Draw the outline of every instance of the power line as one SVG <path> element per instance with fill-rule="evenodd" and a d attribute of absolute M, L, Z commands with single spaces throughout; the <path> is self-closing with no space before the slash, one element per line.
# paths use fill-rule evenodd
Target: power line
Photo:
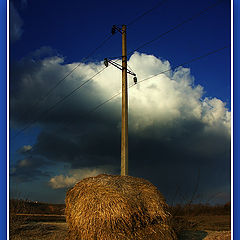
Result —
<path fill-rule="evenodd" d="M 180 66 L 194 62 L 208 56 L 216 53 L 220 51 L 229 47 L 229 45 L 227 45 L 223 47 L 209 52 L 198 57 L 193 58 L 190 60 L 186 62 L 184 62 L 175 66 L 176 67 L 170 68 L 154 75 L 143 79 L 137 82 L 139 83 L 135 84 L 134 84 L 128 87 L 129 88 L 130 88 L 139 84 L 142 82 L 149 80 L 152 78 L 170 71 L 174 68 L 180 67 Z M 112 100 L 118 96 L 122 93 L 120 90 L 119 92 L 111 96 L 111 97 L 99 104 L 91 110 L 82 116 L 83 117 L 85 117 L 89 115 L 97 110 Z M 72 122 L 70 120 L 67 125 L 68 125 Z"/>
<path fill-rule="evenodd" d="M 194 62 L 208 56 L 216 53 L 225 49 L 229 47 L 229 45 L 227 45 L 223 47 L 209 52 L 205 54 L 198 57 L 192 59 L 186 62 L 181 63 L 174 67 L 175 68 L 180 67 L 180 66 Z M 154 75 L 141 80 L 136 84 L 131 85 L 129 88 L 130 88 L 139 84 L 142 82 L 149 80 L 154 77 L 159 76 L 157 75 L 163 74 L 172 70 L 174 68 L 170 68 Z M 104 105 L 109 102 L 116 97 L 122 93 L 121 92 L 114 94 L 114 95 L 97 106 L 91 111 L 91 113 L 95 111 Z"/>
<path fill-rule="evenodd" d="M 58 105 L 64 101 L 72 95 L 77 91 L 83 86 L 91 80 L 96 76 L 102 72 L 102 71 L 107 68 L 103 68 L 82 84 L 73 90 L 68 94 L 57 102 L 52 106 L 42 113 L 37 119 L 33 120 L 30 124 L 26 126 L 22 129 L 14 136 L 12 140 L 16 138 L 19 134 L 27 129 L 33 125 L 36 121 L 40 119 L 51 111 Z M 229 47 L 229 45 L 227 45 L 223 47 L 209 52 L 205 54 L 198 57 L 192 59 L 186 62 L 181 63 L 174 67 L 175 68 L 179 67 L 183 65 L 191 63 L 218 52 Z M 120 94 L 122 93 L 120 92 L 118 92 L 108 99 L 98 105 L 90 111 L 87 113 L 89 114 L 96 111 L 98 109 L 109 102 Z M 170 68 L 154 75 L 143 79 L 139 81 L 138 82 L 139 85 L 140 83 L 148 80 L 161 74 L 163 74 L 172 70 L 174 68 Z M 138 84 L 134 84 L 129 87 L 130 88 L 134 86 Z"/>
<path fill-rule="evenodd" d="M 161 6 L 164 2 L 169 1 L 167 0 L 163 0 L 161 1 L 153 7 L 150 9 L 146 11 L 140 15 L 135 18 L 126 25 L 129 26 L 133 24 L 139 20 L 144 16 L 148 14 L 157 8 Z"/>
<path fill-rule="evenodd" d="M 220 51 L 229 47 L 229 45 L 227 45 L 223 47 L 209 52 L 198 57 L 192 59 L 186 62 L 181 63 L 174 67 L 175 68 L 180 67 L 180 66 L 194 62 L 208 56 L 216 53 Z M 83 116 L 86 116 L 94 112 L 103 106 L 122 93 L 121 91 L 120 91 L 109 98 L 95 107 L 91 110 L 85 115 Z M 157 75 L 163 74 L 172 70 L 174 68 L 170 68 L 154 75 L 143 79 L 137 82 L 139 83 L 135 84 L 134 84 L 129 87 L 130 88 L 139 84 L 142 82 L 149 80 L 154 77 L 159 76 Z M 69 125 L 70 121 L 69 123 L 66 125 Z"/>
<path fill-rule="evenodd" d="M 206 8 L 202 10 L 196 14 L 189 18 L 174 26 L 167 31 L 159 35 L 153 39 L 141 45 L 137 48 L 129 53 L 127 54 L 129 55 L 148 45 L 152 43 L 162 37 L 175 30 L 185 24 L 193 20 L 199 16 L 200 16 L 210 9 L 217 6 L 219 4 L 224 0 L 220 0 L 212 4 Z"/>
<path fill-rule="evenodd" d="M 45 115 L 46 114 L 52 110 L 59 104 L 64 101 L 77 91 L 88 82 L 97 75 L 105 69 L 104 67 L 102 70 L 98 72 L 93 76 L 82 84 L 67 95 L 62 99 L 61 99 L 56 103 L 40 115 Z M 38 118 L 37 118 L 30 123 L 18 132 L 11 140 L 15 139 L 21 132 L 23 132 L 30 127 L 39 119 L 41 119 L 41 116 Z M 115 95 L 106 101 L 98 105 L 93 109 L 86 114 L 91 114 L 89 113 L 93 112 L 106 103 L 110 101 L 110 100 L 120 94 L 122 92 L 120 92 L 115 96 Z M 69 121 L 64 121 L 59 124 L 65 124 L 69 125 L 72 121 L 71 120 Z"/>
<path fill-rule="evenodd" d="M 209 52 L 200 56 L 193 58 L 190 60 L 177 65 L 174 68 L 180 67 L 180 66 L 194 62 L 199 60 L 203 58 L 216 53 L 225 49 L 229 47 L 229 45 L 227 45 L 225 46 Z M 87 113 L 82 116 L 83 117 L 85 117 L 89 115 L 97 110 L 121 94 L 121 91 L 117 93 L 111 96 L 111 97 L 99 104 Z M 130 88 L 139 84 L 143 82 L 151 79 L 161 74 L 163 74 L 172 70 L 173 68 L 169 68 L 169 69 L 162 71 L 156 74 L 149 77 L 143 79 L 137 82 L 139 83 L 135 84 L 134 84 L 129 87 Z M 66 96 L 61 100 L 48 109 L 44 114 L 45 114 L 50 111 L 54 108 L 60 103 L 62 102 L 72 94 L 77 91 L 77 89 L 74 89 L 73 91 Z M 22 132 L 26 130 L 28 128 L 34 123 L 37 121 L 34 121 L 29 125 L 18 132 L 14 137 L 14 138 Z M 104 67 L 102 70 L 101 70 L 85 82 L 89 81 L 94 77 L 105 69 Z M 79 85 L 78 89 L 81 87 Z M 70 121 L 67 125 L 69 125 Z"/>
<path fill-rule="evenodd" d="M 198 57 L 192 59 L 186 62 L 180 64 L 174 67 L 175 68 L 180 67 L 180 66 L 194 62 L 208 56 L 218 52 L 229 47 L 229 45 L 227 45 L 223 47 L 209 52 L 205 54 Z M 172 70 L 172 68 L 170 68 L 166 70 L 156 74 L 150 77 L 143 79 L 138 82 L 138 84 L 142 82 L 150 79 L 161 74 L 168 72 Z M 129 87 L 130 88 L 136 85 L 137 84 L 134 84 Z"/>
<path fill-rule="evenodd" d="M 84 58 L 83 58 L 79 64 L 78 64 L 71 70 L 62 78 L 51 88 L 46 92 L 46 94 L 39 98 L 30 108 L 30 110 L 28 108 L 21 116 L 27 115 L 25 114 L 30 111 L 30 113 L 37 105 L 38 107 L 39 103 L 47 99 L 56 88 L 69 76 L 82 64 L 82 62 L 88 61 L 86 60 L 88 59 L 100 48 L 113 36 L 111 35 L 109 35 L 105 40 L 100 43 L 102 44 L 100 44 L 93 50 Z"/>
<path fill-rule="evenodd" d="M 172 27 L 168 30 L 162 33 L 156 37 L 151 40 L 144 43 L 135 49 L 127 53 L 127 57 L 128 56 L 132 54 L 136 51 L 137 51 L 142 48 L 148 45 L 149 45 L 155 41 L 163 37 L 169 33 L 177 29 L 183 25 L 189 22 L 190 22 L 199 16 L 200 16 L 210 9 L 215 7 L 223 1 L 224 0 L 218 0 L 218 1 L 201 10 L 201 11 L 194 15 L 189 18 L 188 18 L 176 25 Z M 123 56 L 119 56 L 115 57 L 109 57 L 109 59 L 115 59 L 120 58 Z"/>
<path fill-rule="evenodd" d="M 21 133 L 30 127 L 40 119 L 45 116 L 51 111 L 58 105 L 63 102 L 68 98 L 78 91 L 78 90 L 90 81 L 96 76 L 102 72 L 102 71 L 106 69 L 106 67 L 104 67 L 90 78 L 84 82 L 79 86 L 71 91 L 70 93 L 66 95 L 49 108 L 43 112 L 42 113 L 42 114 L 33 120 L 27 125 L 16 133 L 12 140 L 14 139 Z"/>
<path fill-rule="evenodd" d="M 106 100 L 96 106 L 92 109 L 90 110 L 85 114 L 81 115 L 81 118 L 87 117 L 88 116 L 100 108 L 104 105 L 106 104 L 116 97 L 122 93 L 122 91 L 119 91 L 119 92 L 115 94 Z M 66 127 L 71 124 L 73 120 L 72 119 L 69 121 L 61 122 L 59 125 L 65 124 L 65 128 Z"/>
<path fill-rule="evenodd" d="M 59 86 L 57 85 L 60 85 L 62 81 L 63 81 L 77 69 L 75 68 L 77 68 L 82 64 L 81 62 L 76 66 L 62 79 L 58 82 L 57 83 L 53 88 L 49 90 L 45 97 L 48 97 L 52 91 L 55 91 L 53 90 Z M 83 62 L 87 61 L 88 57 L 89 58 L 99 49 L 113 36 L 111 35 L 109 36 L 99 45 L 84 58 L 82 60 Z"/>
<path fill-rule="evenodd" d="M 132 72 L 134 72 L 128 62 L 127 65 Z"/>

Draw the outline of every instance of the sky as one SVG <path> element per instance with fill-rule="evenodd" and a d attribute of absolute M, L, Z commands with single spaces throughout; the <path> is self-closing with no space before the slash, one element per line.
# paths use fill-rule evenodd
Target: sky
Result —
<path fill-rule="evenodd" d="M 63 203 L 67 189 L 83 178 L 103 173 L 120 174 L 121 107 L 121 71 L 110 64 L 106 69 L 103 62 L 105 57 L 121 64 L 121 33 L 111 34 L 111 29 L 114 24 L 121 28 L 122 24 L 127 24 L 128 69 L 137 74 L 138 82 L 135 86 L 132 75 L 128 75 L 129 89 L 129 175 L 148 179 L 162 192 L 169 204 L 185 203 L 193 197 L 195 202 L 221 204 L 230 200 L 231 133 L 231 60 L 230 53 L 231 27 L 230 0 L 212 1 L 167 0 L 131 1 L 74 1 L 47 1 L 11 0 L 10 5 L 10 169 L 10 196 L 52 203 Z"/>

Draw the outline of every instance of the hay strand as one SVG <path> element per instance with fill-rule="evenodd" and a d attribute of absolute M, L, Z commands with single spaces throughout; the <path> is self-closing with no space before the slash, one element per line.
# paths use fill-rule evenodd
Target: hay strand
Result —
<path fill-rule="evenodd" d="M 95 177 L 86 178 L 79 182 L 66 193 L 66 220 L 68 225 L 69 233 L 68 240 L 103 240 L 150 239 L 155 240 L 160 239 L 171 240 L 176 239 L 175 233 L 169 225 L 169 221 L 171 216 L 168 211 L 168 207 L 163 196 L 153 184 L 146 180 L 129 176 L 122 176 L 102 174 Z"/>

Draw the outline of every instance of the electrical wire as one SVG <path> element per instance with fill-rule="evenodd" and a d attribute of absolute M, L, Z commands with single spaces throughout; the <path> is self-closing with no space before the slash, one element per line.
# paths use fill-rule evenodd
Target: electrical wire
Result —
<path fill-rule="evenodd" d="M 152 43 L 160 38 L 177 29 L 183 25 L 189 22 L 190 22 L 196 18 L 200 16 L 210 9 L 215 7 L 223 1 L 224 0 L 220 0 L 216 2 L 215 3 L 210 5 L 196 14 L 189 18 L 174 26 L 167 31 L 159 35 L 153 39 L 141 45 L 127 54 L 128 55 L 130 55 L 136 51 L 137 51 L 142 48 Z"/>
<path fill-rule="evenodd" d="M 200 11 L 189 18 L 188 18 L 172 27 L 168 30 L 162 33 L 156 37 L 151 40 L 144 43 L 135 49 L 127 53 L 127 57 L 128 56 L 132 54 L 136 51 L 137 51 L 142 48 L 148 45 L 149 45 L 159 39 L 163 37 L 169 33 L 172 32 L 185 24 L 189 22 L 190 22 L 196 18 L 200 16 L 210 9 L 215 7 L 219 4 L 225 0 L 218 0 L 218 1 L 213 4 L 212 4 L 205 8 Z M 118 59 L 123 57 L 121 56 L 118 56 L 114 57 L 107 57 L 110 59 Z"/>
<path fill-rule="evenodd" d="M 205 54 L 198 57 L 192 59 L 186 62 L 184 62 L 174 67 L 175 68 L 180 67 L 180 66 L 188 64 L 196 61 L 208 56 L 218 52 L 229 47 L 229 45 L 227 45 L 223 47 L 209 52 Z M 161 72 L 154 75 L 141 80 L 136 84 L 131 85 L 129 88 L 130 88 L 138 84 L 148 80 L 161 74 L 163 74 L 172 70 L 172 68 L 170 68 L 166 70 Z"/>
<path fill-rule="evenodd" d="M 21 114 L 20 118 L 30 112 L 33 112 L 31 111 L 42 102 L 47 99 L 58 86 L 69 76 L 84 62 L 86 61 L 99 49 L 113 36 L 111 35 L 110 35 L 93 50 L 84 58 L 83 58 L 79 64 L 78 64 L 73 68 L 51 88 L 44 94 L 46 95 L 41 96 L 37 101 L 30 106 L 30 110 L 28 109 Z"/>
<path fill-rule="evenodd" d="M 102 71 L 106 69 L 106 67 L 104 67 L 90 78 L 81 84 L 81 85 L 74 89 L 69 93 L 62 98 L 50 107 L 48 109 L 41 113 L 42 114 L 33 120 L 27 125 L 16 133 L 12 140 L 16 138 L 19 134 L 23 132 L 30 127 L 40 119 L 43 117 L 44 117 L 57 106 L 61 103 L 63 102 L 75 93 L 82 87 L 90 81 L 96 76 L 102 72 Z"/>
<path fill-rule="evenodd" d="M 134 73 L 134 72 L 128 62 L 127 65 L 132 72 Z"/>
<path fill-rule="evenodd" d="M 208 56 L 216 53 L 225 49 L 229 47 L 229 45 L 227 45 L 223 47 L 209 52 L 198 57 L 194 58 L 193 58 L 190 60 L 177 65 L 174 68 L 180 67 L 180 66 L 188 64 L 196 61 Z M 123 92 L 121 91 L 113 95 L 109 98 L 95 107 L 91 110 L 85 115 L 84 115 L 85 117 L 90 114 L 94 112 L 112 100 L 118 96 Z M 170 68 L 161 72 L 151 76 L 143 79 L 139 81 L 138 82 L 137 84 L 133 84 L 128 87 L 128 89 L 137 85 L 145 81 L 152 79 L 152 78 L 157 76 L 161 74 L 163 74 L 172 70 L 173 68 Z M 68 124 L 69 126 L 69 123 Z"/>
<path fill-rule="evenodd" d="M 194 58 L 190 60 L 177 65 L 177 66 L 173 67 L 175 68 L 191 63 L 206 57 L 210 55 L 214 54 L 225 49 L 229 47 L 231 45 L 227 45 L 223 47 L 209 52 L 205 54 L 198 57 Z M 132 84 L 129 88 L 133 87 L 145 81 L 152 79 L 152 78 L 157 76 L 161 74 L 163 74 L 172 70 L 174 68 L 170 68 L 161 72 L 151 76 L 143 79 L 137 82 L 139 83 L 135 84 Z M 120 92 L 113 95 L 113 96 L 106 100 L 102 103 L 100 104 L 91 111 L 91 112 L 95 111 L 104 105 L 109 102 L 120 94 L 122 93 Z"/>
<path fill-rule="evenodd" d="M 223 47 L 209 52 L 198 57 L 194 58 L 190 60 L 177 65 L 175 67 L 167 69 L 167 70 L 161 72 L 149 77 L 145 78 L 141 80 L 136 84 L 133 84 L 128 87 L 128 89 L 137 85 L 145 81 L 152 79 L 152 78 L 170 71 L 174 68 L 180 67 L 180 66 L 188 64 L 196 61 L 208 56 L 216 53 L 220 51 L 229 47 L 229 45 L 227 45 Z M 106 104 L 118 96 L 123 92 L 121 91 L 113 95 L 109 98 L 98 105 L 91 110 L 87 113 L 82 116 L 82 117 L 86 117 L 93 113 Z M 66 125 L 68 125 L 72 122 L 68 122 L 68 124 Z"/>
<path fill-rule="evenodd" d="M 209 52 L 198 57 L 193 58 L 190 60 L 177 65 L 174 68 L 180 67 L 180 66 L 188 64 L 199 60 L 208 56 L 216 53 L 225 49 L 229 47 L 229 45 L 227 45 L 223 47 Z M 119 92 L 111 96 L 111 97 L 99 104 L 87 113 L 82 116 L 83 117 L 89 116 L 91 114 L 96 111 L 103 106 L 118 96 L 122 93 L 120 90 Z M 143 82 L 151 79 L 161 74 L 163 74 L 172 70 L 173 68 L 169 68 L 169 69 L 162 71 L 156 74 L 149 77 L 145 78 L 141 80 L 136 84 L 134 84 L 128 87 L 128 89 L 137 85 Z M 62 99 L 55 104 L 43 113 L 45 114 L 52 110 L 54 108 L 63 101 L 70 96 L 80 88 L 80 85 L 79 87 L 75 89 L 70 93 L 63 98 L 65 99 Z M 34 123 L 37 121 L 35 121 L 31 123 L 31 124 L 24 128 L 19 131 L 14 137 L 14 138 L 18 136 L 20 133 L 24 131 L 28 128 Z M 101 70 L 89 79 L 84 83 L 81 86 L 92 79 L 94 77 L 105 69 L 104 67 L 102 70 Z M 39 117 L 37 120 L 40 119 Z M 66 124 L 69 125 L 69 124 L 70 123 Z"/>
<path fill-rule="evenodd" d="M 163 0 L 161 1 L 153 7 L 150 9 L 146 11 L 142 14 L 138 16 L 127 24 L 127 26 L 129 26 L 140 20 L 142 17 L 148 14 L 159 7 L 165 2 L 169 0 Z"/>
<path fill-rule="evenodd" d="M 94 112 L 103 105 L 110 101 L 114 98 L 120 94 L 121 94 L 121 91 L 115 94 L 109 99 L 108 99 L 102 103 L 101 103 L 95 107 L 91 110 L 90 110 L 85 114 L 81 115 L 81 117 L 84 117 L 92 113 L 93 112 Z M 65 127 L 72 123 L 73 121 L 73 119 L 69 119 L 71 120 L 64 120 L 58 123 L 59 126 L 65 124 Z M 121 60 L 117 60 L 117 62 L 119 61 Z"/>
<path fill-rule="evenodd" d="M 97 75 L 101 73 L 105 68 L 104 68 L 98 72 L 93 76 L 86 81 L 78 87 L 76 88 L 63 98 L 61 99 L 56 103 L 44 112 L 41 115 L 41 116 L 19 131 L 13 138 L 17 137 L 20 133 L 24 131 L 34 124 L 37 120 L 41 119 L 42 116 L 44 116 L 56 107 L 56 106 L 64 101 L 83 86 Z M 192 59 L 186 62 L 181 63 L 174 67 L 175 68 L 194 62 L 208 56 L 216 53 L 220 51 L 229 47 L 229 45 L 227 45 L 223 47 L 209 52 L 205 54 L 198 57 Z M 88 112 L 87 115 L 88 115 L 94 112 L 101 107 L 109 102 L 116 97 L 121 94 L 121 91 L 112 96 L 108 99 L 98 105 Z M 129 86 L 129 88 L 133 87 L 143 82 L 151 79 L 161 74 L 163 74 L 172 70 L 174 68 L 169 68 L 169 69 L 162 71 L 161 72 L 141 80 L 136 84 Z"/>

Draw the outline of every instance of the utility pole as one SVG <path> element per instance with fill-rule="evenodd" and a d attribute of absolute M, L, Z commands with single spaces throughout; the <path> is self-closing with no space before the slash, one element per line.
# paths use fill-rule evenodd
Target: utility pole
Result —
<path fill-rule="evenodd" d="M 136 74 L 131 71 L 127 69 L 127 59 L 126 38 L 126 25 L 122 25 L 122 28 L 120 28 L 115 25 L 113 25 L 112 30 L 112 34 L 116 34 L 116 30 L 122 34 L 122 65 L 120 65 L 112 60 L 105 58 L 104 61 L 105 66 L 108 67 L 109 63 L 121 70 L 122 70 L 122 113 L 121 144 L 121 175 L 124 176 L 128 175 L 128 89 L 127 78 L 127 74 L 134 76 L 133 79 L 135 84 L 137 83 L 137 79 Z"/>
<path fill-rule="evenodd" d="M 128 175 L 128 94 L 127 73 L 127 60 L 126 39 L 126 25 L 122 25 L 122 123 L 121 144 L 121 175 L 123 176 Z"/>

